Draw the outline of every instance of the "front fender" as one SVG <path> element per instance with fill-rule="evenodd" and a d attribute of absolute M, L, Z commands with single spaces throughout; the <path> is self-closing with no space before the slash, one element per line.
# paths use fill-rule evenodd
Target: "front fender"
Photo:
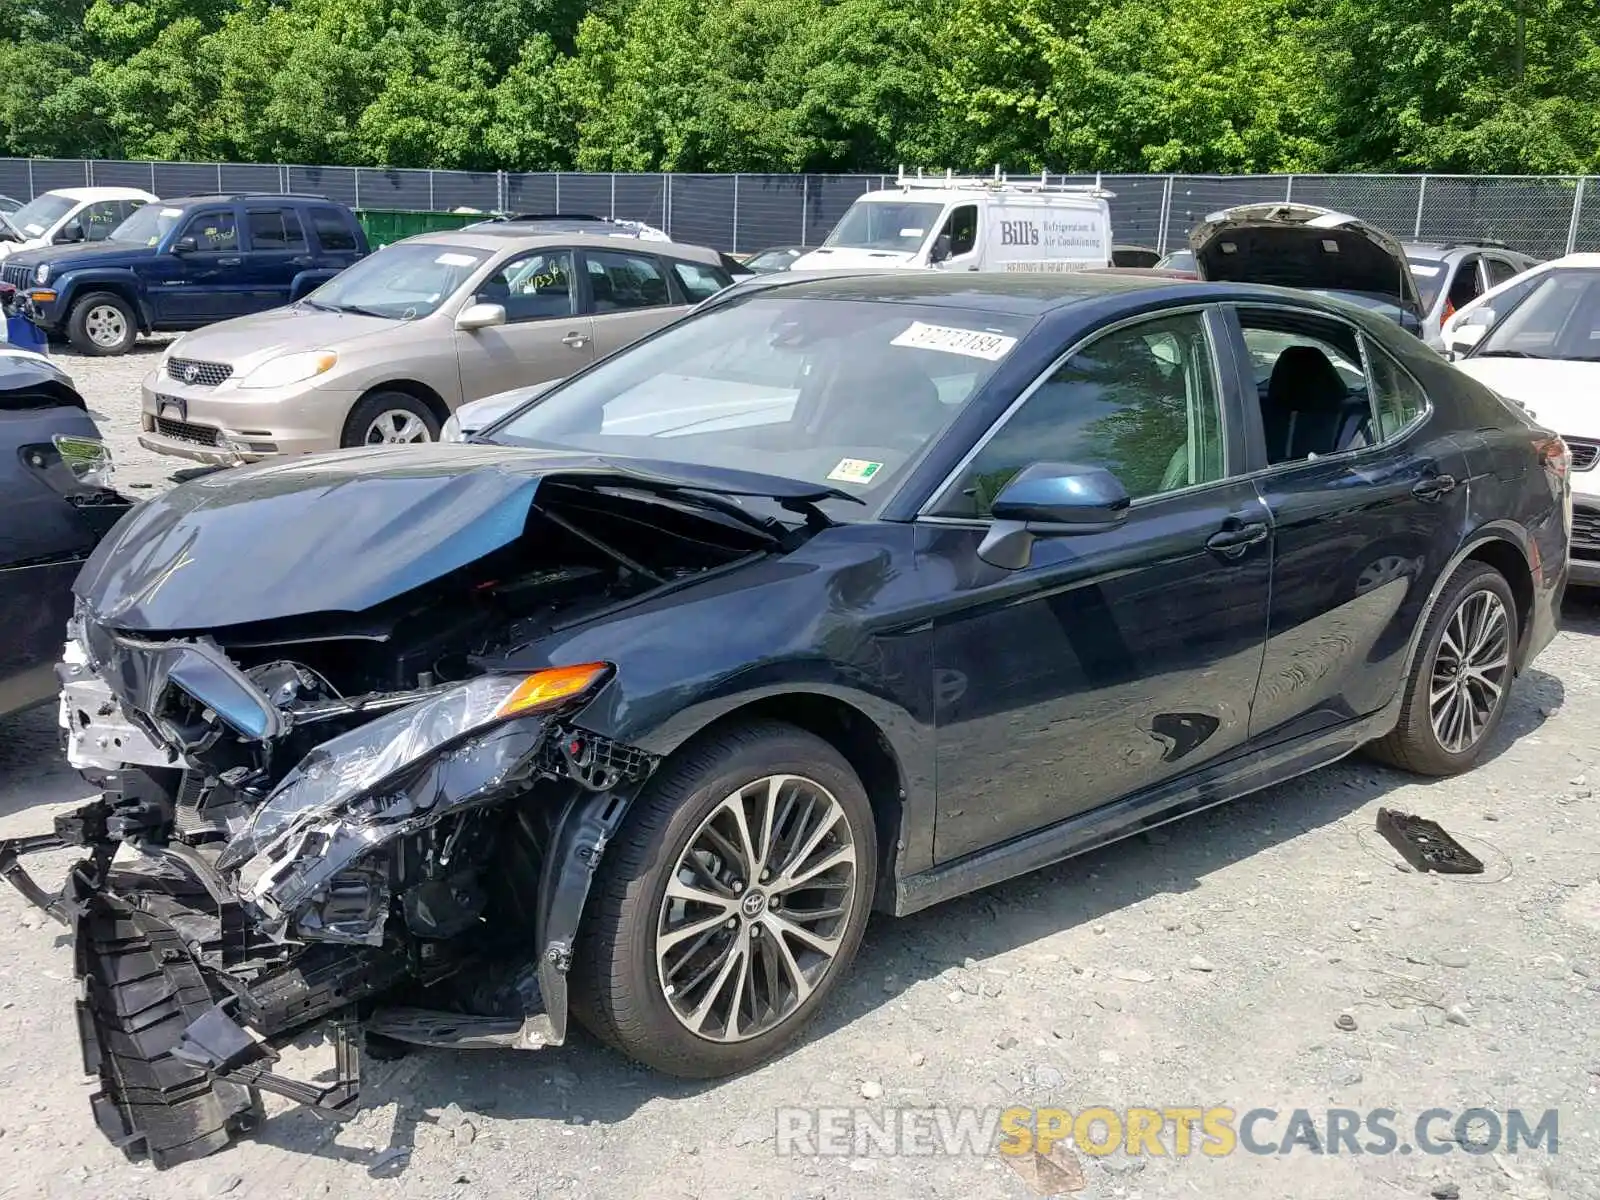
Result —
<path fill-rule="evenodd" d="M 77 298 L 94 291 L 113 291 L 127 299 L 134 305 L 141 328 L 149 328 L 151 315 L 144 293 L 134 272 L 127 268 L 93 267 L 67 270 L 59 278 L 44 286 L 53 286 L 58 298 L 53 304 L 38 306 L 41 314 L 49 324 L 63 325 Z"/>

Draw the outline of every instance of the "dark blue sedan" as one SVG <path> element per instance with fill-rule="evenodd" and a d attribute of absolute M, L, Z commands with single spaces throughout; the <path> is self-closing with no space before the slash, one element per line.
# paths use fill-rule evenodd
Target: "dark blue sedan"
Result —
<path fill-rule="evenodd" d="M 1491 745 L 1515 677 L 1552 638 L 1566 577 L 1570 461 L 1564 444 L 1378 314 L 1302 291 L 1121 276 L 923 273 L 754 280 L 532 399 L 463 444 L 352 451 L 213 473 L 145 502 L 103 542 L 80 576 L 68 683 L 75 745 L 105 793 L 33 847 L 89 844 L 60 911 L 78 938 L 86 1061 L 101 1064 L 101 1127 L 164 1164 L 207 1153 L 253 1123 L 263 1087 L 337 1114 L 354 1104 L 358 1047 L 559 1045 L 572 1016 L 633 1059 L 687 1077 L 733 1073 L 776 1054 L 815 1015 L 857 951 L 870 908 L 904 914 L 1314 769 L 1361 748 L 1422 775 L 1463 772 Z M 300 1084 L 269 1071 L 276 1048 L 322 1022 L 341 1049 L 337 1079 Z M 93 739 L 100 721 L 122 730 L 114 750 Z M 7 877 L 51 904 L 18 868 Z"/>

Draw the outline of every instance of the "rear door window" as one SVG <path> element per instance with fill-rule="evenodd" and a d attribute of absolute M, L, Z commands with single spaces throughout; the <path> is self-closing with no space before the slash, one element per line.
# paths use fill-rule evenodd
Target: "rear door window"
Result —
<path fill-rule="evenodd" d="M 593 311 L 595 315 L 669 305 L 671 296 L 667 280 L 659 263 L 654 258 L 614 252 L 589 251 L 585 254 Z"/>
<path fill-rule="evenodd" d="M 731 280 L 713 268 L 702 264 L 678 261 L 672 264 L 673 270 L 685 295 L 690 302 L 696 302 L 709 298 L 731 284 Z"/>
<path fill-rule="evenodd" d="M 298 215 L 293 209 L 248 209 L 247 219 L 251 248 L 255 250 L 302 250 L 305 246 L 305 238 Z"/>

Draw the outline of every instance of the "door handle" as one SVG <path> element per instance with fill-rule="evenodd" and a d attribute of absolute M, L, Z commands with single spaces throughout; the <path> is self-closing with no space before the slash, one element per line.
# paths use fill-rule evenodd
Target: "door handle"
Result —
<path fill-rule="evenodd" d="M 1220 553 L 1226 557 L 1235 559 L 1241 557 L 1249 547 L 1265 540 L 1269 532 L 1266 523 L 1253 522 L 1230 526 L 1220 530 L 1207 539 L 1206 545 L 1210 549 Z"/>
<path fill-rule="evenodd" d="M 1412 494 L 1423 500 L 1434 500 L 1444 495 L 1456 488 L 1457 482 L 1453 476 L 1446 474 L 1428 475 L 1419 481 L 1411 488 Z"/>
<path fill-rule="evenodd" d="M 242 260 L 238 257 L 219 257 L 216 261 L 218 266 L 235 266 L 240 264 Z"/>
<path fill-rule="evenodd" d="M 589 337 L 577 332 L 568 332 L 561 340 L 564 345 L 575 348 L 580 348 L 587 343 Z"/>
<path fill-rule="evenodd" d="M 308 255 L 297 256 L 291 259 L 291 263 L 296 266 L 307 267 L 314 265 L 314 259 Z"/>

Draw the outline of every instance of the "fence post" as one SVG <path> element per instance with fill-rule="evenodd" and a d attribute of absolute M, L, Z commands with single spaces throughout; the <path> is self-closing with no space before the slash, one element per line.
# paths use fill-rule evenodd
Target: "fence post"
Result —
<path fill-rule="evenodd" d="M 732 240 L 732 254 L 738 254 L 739 216 L 739 174 L 735 172 L 733 178 Z"/>
<path fill-rule="evenodd" d="M 803 184 L 800 241 L 802 247 L 807 246 L 807 237 L 808 225 L 807 212 L 809 204 L 809 174 L 802 176 Z"/>
<path fill-rule="evenodd" d="M 28 159 L 28 189 L 29 195 L 28 199 L 31 201 L 36 195 L 34 177 L 34 160 L 31 155 Z"/>
<path fill-rule="evenodd" d="M 1164 256 L 1167 252 L 1167 242 L 1169 230 L 1170 215 L 1174 185 L 1174 176 L 1169 174 L 1164 182 L 1158 226 L 1157 251 Z"/>
<path fill-rule="evenodd" d="M 435 199 L 435 189 L 434 172 L 431 168 L 428 172 L 428 193 L 429 195 L 428 208 L 430 212 L 437 211 Z"/>
<path fill-rule="evenodd" d="M 616 219 L 616 171 L 611 171 L 610 176 L 610 218 Z"/>
<path fill-rule="evenodd" d="M 354 180 L 354 207 L 357 211 L 361 211 L 361 198 L 360 191 L 361 169 L 360 167 L 353 168 Z"/>
<path fill-rule="evenodd" d="M 662 209 L 663 213 L 663 229 L 670 237 L 671 231 L 671 175 L 667 173 L 662 173 L 663 189 Z"/>
<path fill-rule="evenodd" d="M 156 189 L 156 164 L 154 160 L 149 163 L 150 181 L 150 185 L 149 192 L 154 195 L 157 194 Z M 30 172 L 30 186 L 31 184 L 31 170 Z"/>
<path fill-rule="evenodd" d="M 1420 240 L 1421 236 L 1423 214 L 1428 176 L 1425 174 L 1420 177 L 1418 197 L 1413 232 L 1413 240 Z"/>
<path fill-rule="evenodd" d="M 85 166 L 86 186 L 94 187 L 93 163 L 93 159 L 85 159 Z"/>
<path fill-rule="evenodd" d="M 558 213 L 562 212 L 560 195 L 561 189 L 561 173 L 557 170 L 554 174 L 554 204 L 555 212 Z"/>
<path fill-rule="evenodd" d="M 1293 200 L 1293 190 L 1294 176 L 1291 172 L 1287 177 L 1286 184 L 1285 203 L 1291 203 Z"/>
<path fill-rule="evenodd" d="M 220 162 L 216 164 L 217 192 L 223 193 L 222 176 L 222 165 Z"/>
<path fill-rule="evenodd" d="M 1585 195 L 1587 176 L 1579 176 L 1576 189 L 1566 244 L 1565 253 L 1569 255 L 1574 253 L 1579 229 L 1581 211 Z"/>

